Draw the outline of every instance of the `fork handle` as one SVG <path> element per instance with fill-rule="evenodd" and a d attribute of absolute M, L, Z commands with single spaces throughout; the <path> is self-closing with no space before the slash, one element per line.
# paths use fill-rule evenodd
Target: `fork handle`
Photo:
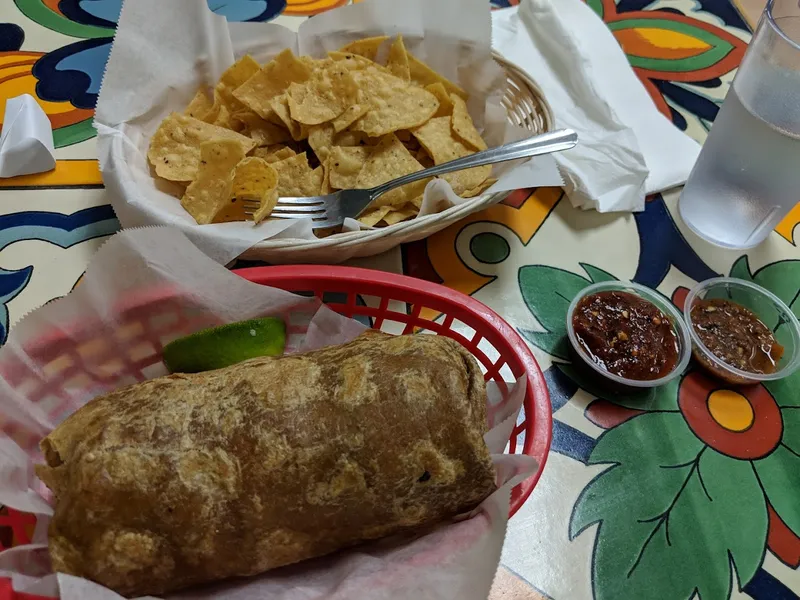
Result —
<path fill-rule="evenodd" d="M 578 139 L 577 133 L 570 129 L 563 129 L 506 144 L 479 152 L 400 177 L 370 189 L 370 198 L 373 200 L 384 193 L 406 184 L 426 178 L 437 176 L 455 171 L 560 151 L 574 147 Z"/>

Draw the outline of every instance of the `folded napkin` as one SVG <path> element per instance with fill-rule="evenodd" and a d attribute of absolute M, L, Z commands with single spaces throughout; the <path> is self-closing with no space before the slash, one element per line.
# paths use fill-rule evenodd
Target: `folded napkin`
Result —
<path fill-rule="evenodd" d="M 590 7 L 580 0 L 523 0 L 518 7 L 493 11 L 492 45 L 495 49 L 529 73 L 541 88 L 554 112 L 557 127 L 570 127 L 579 133 L 579 144 L 575 148 L 554 155 L 566 182 L 566 191 L 574 206 L 603 212 L 643 210 L 645 195 L 684 184 L 699 152 L 699 145 L 679 130 L 657 110 L 646 90 L 631 68 L 622 50 L 610 31 Z"/>
<path fill-rule="evenodd" d="M 45 113 L 33 97 L 27 93 L 7 100 L 5 107 L 3 128 L 0 137 L 0 177 L 4 178 L 49 171 L 55 167 L 54 144 L 51 124 Z"/>

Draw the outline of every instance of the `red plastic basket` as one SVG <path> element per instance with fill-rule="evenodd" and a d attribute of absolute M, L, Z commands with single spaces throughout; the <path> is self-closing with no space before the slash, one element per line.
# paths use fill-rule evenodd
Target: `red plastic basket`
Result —
<path fill-rule="evenodd" d="M 552 423 L 550 398 L 542 372 L 529 348 L 516 331 L 495 312 L 477 300 L 443 286 L 406 276 L 352 267 L 301 265 L 245 268 L 234 272 L 251 281 L 297 293 L 308 293 L 325 300 L 328 307 L 348 317 L 368 317 L 373 328 L 408 334 L 421 329 L 449 337 L 459 342 L 477 358 L 485 370 L 485 380 L 508 381 L 526 374 L 527 388 L 522 413 L 509 441 L 509 451 L 533 456 L 538 462 L 537 472 L 512 490 L 510 513 L 512 517 L 531 494 L 543 471 L 551 443 Z"/>
<path fill-rule="evenodd" d="M 234 272 L 252 282 L 324 299 L 328 307 L 348 317 L 369 318 L 371 327 L 395 333 L 408 334 L 422 329 L 456 339 L 484 365 L 486 380 L 509 381 L 526 373 L 527 387 L 522 413 L 508 443 L 510 451 L 530 455 L 538 461 L 537 473 L 513 489 L 510 514 L 514 514 L 529 496 L 542 472 L 550 446 L 552 425 L 549 396 L 543 376 L 534 357 L 522 339 L 501 317 L 480 302 L 446 287 L 405 276 L 349 267 L 285 266 L 242 269 Z M 22 390 L 56 423 L 76 409 L 68 390 L 72 386 L 99 393 L 118 387 L 120 371 L 130 383 L 153 377 L 153 368 L 160 366 L 163 343 L 186 331 L 208 326 L 202 314 L 186 308 L 188 300 L 163 289 L 132 296 L 117 307 L 117 319 L 124 327 L 101 339 L 91 336 L 85 323 L 63 324 L 25 349 L 48 372 L 45 379 L 24 362 L 8 358 L 0 367 L 0 373 L 11 387 Z M 0 535 L 0 547 L 28 543 L 35 523 L 33 515 L 9 510 L 0 512 Z M 2 430 L 13 438 L 25 451 L 35 452 L 40 438 L 24 432 L 0 415 Z"/>

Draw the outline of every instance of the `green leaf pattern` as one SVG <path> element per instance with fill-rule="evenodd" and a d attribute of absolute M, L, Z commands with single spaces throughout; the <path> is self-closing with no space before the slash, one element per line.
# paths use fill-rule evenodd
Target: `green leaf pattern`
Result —
<path fill-rule="evenodd" d="M 785 444 L 781 444 L 768 456 L 754 463 L 761 483 L 766 494 L 775 510 L 787 526 L 794 532 L 800 532 L 800 500 L 797 495 L 800 488 L 800 455 Z M 793 410 L 784 412 L 798 412 L 798 410 Z M 793 443 L 797 444 L 796 437 Z"/>
<path fill-rule="evenodd" d="M 800 279 L 800 260 L 788 260 L 772 263 L 752 274 L 749 265 L 747 256 L 743 255 L 733 265 L 730 272 L 731 276 L 753 282 L 771 291 L 790 307 L 793 313 L 800 318 L 800 291 L 797 284 Z M 781 407 L 800 407 L 800 370 L 790 376 L 779 380 L 763 383 Z M 777 331 L 777 340 L 785 345 L 788 341 L 787 330 L 779 327 Z M 762 310 L 759 314 L 764 314 L 768 311 L 762 307 L 753 307 Z M 766 323 L 774 326 L 777 322 L 777 312 L 772 323 Z"/>
<path fill-rule="evenodd" d="M 650 412 L 629 420 L 602 435 L 592 455 L 590 463 L 617 463 L 587 486 L 575 506 L 570 531 L 572 539 L 592 523 L 599 522 L 594 564 L 595 597 L 599 600 L 625 598 L 691 598 L 696 590 L 703 600 L 725 599 L 729 597 L 734 565 L 741 586 L 750 580 L 762 562 L 768 527 L 766 502 L 750 463 L 731 460 L 706 446 L 691 432 L 681 414 L 674 412 Z"/>
<path fill-rule="evenodd" d="M 581 264 L 590 279 L 585 278 L 572 272 L 557 268 L 543 265 L 535 265 L 522 267 L 519 272 L 519 285 L 524 302 L 545 331 L 535 331 L 521 328 L 520 333 L 531 343 L 553 356 L 565 360 L 569 360 L 569 346 L 566 334 L 566 324 L 565 319 L 570 303 L 581 290 L 592 283 L 617 279 L 614 276 L 594 266 Z"/>
<path fill-rule="evenodd" d="M 605 271 L 587 263 L 580 263 L 581 268 L 589 275 L 592 283 L 596 283 L 608 281 L 619 281 L 616 277 Z"/>
<path fill-rule="evenodd" d="M 607 390 L 600 387 L 593 381 L 586 378 L 570 364 L 558 364 L 557 368 L 566 374 L 584 390 L 595 397 L 607 399 L 618 405 L 635 410 L 654 411 L 679 411 L 678 402 L 678 389 L 681 382 L 681 378 L 674 379 L 663 386 L 636 393 L 621 395 L 610 394 Z"/>

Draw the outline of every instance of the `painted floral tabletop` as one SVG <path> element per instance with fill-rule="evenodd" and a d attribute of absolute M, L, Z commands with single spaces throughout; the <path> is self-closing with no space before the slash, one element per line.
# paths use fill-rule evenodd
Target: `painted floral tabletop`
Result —
<path fill-rule="evenodd" d="M 644 212 L 634 215 L 604 215 L 574 210 L 558 188 L 517 191 L 505 201 L 423 241 L 356 264 L 400 272 L 435 281 L 475 296 L 504 316 L 530 343 L 545 373 L 553 403 L 554 438 L 545 473 L 528 501 L 511 521 L 495 598 L 653 599 L 799 598 L 800 582 L 800 375 L 762 386 L 732 389 L 693 370 L 651 396 L 607 399 L 571 371 L 563 340 L 566 309 L 574 294 L 589 283 L 609 279 L 633 280 L 659 289 L 681 308 L 687 290 L 695 281 L 721 274 L 752 280 L 772 290 L 800 316 L 800 253 L 792 235 L 800 214 L 800 204 L 765 244 L 747 253 L 713 248 L 690 233 L 676 217 L 677 191 L 651 197 Z M 80 278 L 91 255 L 119 226 L 103 189 L 96 161 L 91 118 L 122 0 L 5 0 L 0 6 L 0 123 L 5 99 L 27 92 L 38 98 L 53 124 L 58 162 L 54 172 L 0 181 L 0 341 L 22 314 L 68 292 Z M 750 36 L 751 27 L 730 0 L 586 0 L 611 29 L 658 108 L 690 136 L 702 142 L 729 87 Z M 208 0 L 210 8 L 232 20 L 296 22 L 350 0 Z M 0 508 L 0 548 L 27 542 L 32 531 L 32 516 Z M 498 9 L 517 0 L 497 0 Z"/>

